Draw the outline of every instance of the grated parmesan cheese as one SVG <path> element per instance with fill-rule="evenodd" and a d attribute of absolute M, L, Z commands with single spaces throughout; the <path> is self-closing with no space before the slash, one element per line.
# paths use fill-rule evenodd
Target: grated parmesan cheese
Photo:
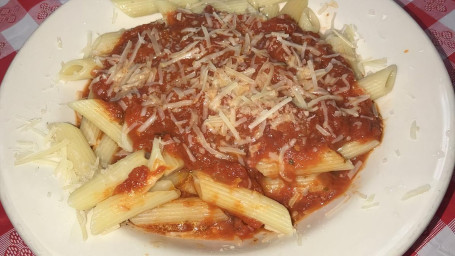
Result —
<path fill-rule="evenodd" d="M 421 186 L 420 186 L 407 192 L 402 196 L 401 200 L 407 200 L 410 198 L 417 196 L 426 192 L 430 190 L 431 189 L 431 185 L 430 184 L 426 184 Z"/>

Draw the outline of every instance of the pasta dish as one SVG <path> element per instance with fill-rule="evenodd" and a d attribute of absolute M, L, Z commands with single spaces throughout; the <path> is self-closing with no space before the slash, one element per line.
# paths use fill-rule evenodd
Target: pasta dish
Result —
<path fill-rule="evenodd" d="M 148 231 L 169 236 L 205 239 L 248 239 L 263 231 L 291 235 L 298 221 L 345 192 L 371 150 L 380 144 L 383 133 L 383 122 L 374 101 L 392 89 L 397 67 L 392 65 L 376 73 L 365 75 L 355 53 L 352 27 L 346 26 L 344 30 L 321 35 L 317 18 L 305 1 L 290 1 L 280 10 L 275 2 L 269 6 L 243 1 L 233 1 L 233 11 L 223 10 L 224 6 L 214 4 L 185 9 L 173 2 L 155 1 L 156 8 L 163 13 L 164 19 L 130 29 L 103 34 L 93 44 L 89 53 L 84 58 L 65 62 L 59 75 L 66 80 L 90 79 L 83 98 L 68 105 L 80 115 L 80 126 L 64 123 L 50 124 L 54 147 L 67 147 L 66 163 L 71 161 L 72 183 L 81 185 L 70 193 L 68 204 L 84 214 L 91 210 L 90 231 L 94 235 L 109 231 L 123 223 Z M 235 8 L 240 2 L 255 6 L 260 12 L 239 13 Z M 128 1 L 116 1 L 118 6 L 125 9 Z"/>

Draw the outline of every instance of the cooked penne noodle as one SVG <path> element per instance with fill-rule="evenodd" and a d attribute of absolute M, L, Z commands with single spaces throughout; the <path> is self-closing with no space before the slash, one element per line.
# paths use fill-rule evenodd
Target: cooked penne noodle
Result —
<path fill-rule="evenodd" d="M 380 142 L 376 140 L 370 140 L 365 142 L 355 141 L 344 144 L 338 151 L 344 158 L 349 159 L 353 158 L 360 155 L 364 154 L 372 150 L 380 144 Z"/>
<path fill-rule="evenodd" d="M 82 117 L 81 122 L 79 128 L 87 140 L 90 145 L 93 146 L 97 144 L 98 140 L 101 135 L 101 130 L 95 125 L 84 117 Z M 89 100 L 93 98 L 93 93 L 94 92 L 90 91 L 88 96 Z"/>
<path fill-rule="evenodd" d="M 163 16 L 164 17 L 169 13 L 176 10 L 178 7 L 177 5 L 167 0 L 154 0 L 156 6 L 158 10 Z"/>
<path fill-rule="evenodd" d="M 280 8 L 278 4 L 275 4 L 271 5 L 265 6 L 260 10 L 266 17 L 271 18 L 272 18 L 278 15 L 280 11 Z"/>
<path fill-rule="evenodd" d="M 184 161 L 181 159 L 177 157 L 176 157 L 169 153 L 165 151 L 163 153 L 163 159 L 167 166 L 167 167 L 164 173 L 165 176 L 169 175 L 173 172 L 177 170 L 179 170 L 184 167 Z"/>
<path fill-rule="evenodd" d="M 81 100 L 69 103 L 68 105 L 74 110 L 90 121 L 95 125 L 113 140 L 122 148 L 130 153 L 132 150 L 132 143 L 127 134 L 123 134 L 123 126 L 116 122 L 110 113 L 103 101 L 98 99 L 87 99 L 85 100 Z"/>
<path fill-rule="evenodd" d="M 178 171 L 172 172 L 171 174 L 166 176 L 161 179 L 164 180 L 169 180 L 175 185 L 173 186 L 178 186 L 183 183 L 187 179 L 189 174 L 188 171 L 184 170 L 180 170 Z"/>
<path fill-rule="evenodd" d="M 379 98 L 389 93 L 392 89 L 394 85 L 396 77 L 397 71 L 397 65 L 391 65 L 377 72 L 369 75 L 358 81 L 358 84 L 366 90 L 370 96 L 371 99 L 374 100 Z"/>
<path fill-rule="evenodd" d="M 105 170 L 103 170 L 86 183 L 77 189 L 69 196 L 68 203 L 73 208 L 80 210 L 89 210 L 99 202 L 111 196 L 116 186 L 120 184 L 127 179 L 130 172 L 135 168 L 147 164 L 147 160 L 144 155 L 145 151 L 136 151 L 112 165 Z"/>
<path fill-rule="evenodd" d="M 238 13 L 238 14 L 247 12 L 251 6 L 248 2 L 247 0 L 232 0 L 228 1 L 216 0 L 207 0 L 203 1 L 198 2 L 200 3 L 195 3 L 189 6 L 193 12 L 199 13 L 202 12 L 205 7 L 205 6 L 210 5 L 215 8 L 215 9 L 220 11 L 234 13 Z"/>
<path fill-rule="evenodd" d="M 117 225 L 142 212 L 153 208 L 180 197 L 180 192 L 175 190 L 171 191 L 160 191 L 150 192 L 143 194 L 117 194 L 97 204 L 93 210 L 93 212 L 90 225 L 92 234 L 97 235 Z"/>
<path fill-rule="evenodd" d="M 150 192 L 157 191 L 164 191 L 175 190 L 175 187 L 171 180 L 158 180 L 153 187 L 149 190 Z"/>
<path fill-rule="evenodd" d="M 96 146 L 94 151 L 98 158 L 99 158 L 101 166 L 105 168 L 110 164 L 111 164 L 117 151 L 119 150 L 118 144 L 114 141 L 108 136 L 104 134 L 103 134 L 99 142 Z"/>
<path fill-rule="evenodd" d="M 158 9 L 156 5 L 155 6 L 155 1 L 147 0 L 111 0 L 114 5 L 123 12 L 129 16 L 133 17 L 137 17 L 154 14 L 154 13 L 158 12 Z"/>
<path fill-rule="evenodd" d="M 190 223 L 197 224 L 204 223 L 205 225 L 228 220 L 228 216 L 219 208 L 211 205 L 197 197 L 191 197 L 189 198 L 180 198 L 164 204 L 158 207 L 145 211 L 130 219 L 133 224 L 140 226 L 168 224 L 177 224 Z"/>
<path fill-rule="evenodd" d="M 302 12 L 301 16 L 298 23 L 301 28 L 307 31 L 311 31 L 315 33 L 318 33 L 320 29 L 320 25 L 319 20 L 315 13 L 308 7 L 306 7 Z"/>
<path fill-rule="evenodd" d="M 347 160 L 338 153 L 328 148 L 320 151 L 319 156 L 319 160 L 308 164 L 301 164 L 305 166 L 304 168 L 295 168 L 295 175 L 305 175 L 313 173 L 318 173 L 334 171 L 350 170 L 354 167 L 352 163 L 348 160 Z M 261 159 L 256 166 L 256 169 L 264 175 L 264 176 L 274 178 L 280 176 L 280 164 L 277 160 L 269 159 Z"/>
<path fill-rule="evenodd" d="M 194 181 L 192 176 L 190 175 L 184 182 L 179 185 L 178 186 L 179 190 L 180 190 L 185 193 L 193 195 L 197 195 L 197 193 L 196 189 L 194 185 Z"/>
<path fill-rule="evenodd" d="M 189 5 L 194 4 L 200 2 L 200 0 L 168 0 L 179 7 L 184 8 L 188 6 Z"/>
<path fill-rule="evenodd" d="M 301 169 L 296 169 L 296 175 L 304 175 L 314 173 L 319 173 L 332 171 L 336 171 L 349 170 L 355 167 L 349 160 L 345 160 L 342 156 L 335 151 L 331 150 L 327 150 L 321 154 L 321 159 L 317 163 Z"/>
<path fill-rule="evenodd" d="M 98 167 L 95 165 L 96 157 L 93 151 L 85 138 L 81 132 L 78 128 L 71 124 L 65 123 L 54 123 L 50 125 L 50 133 L 52 136 L 53 140 L 57 143 L 67 140 L 68 141 L 67 150 L 67 159 L 73 163 L 73 169 L 80 181 L 84 182 L 91 178 Z"/>
<path fill-rule="evenodd" d="M 226 1 L 214 0 L 210 0 L 206 2 L 211 5 L 216 9 L 222 11 L 234 13 L 244 13 L 248 10 L 249 4 L 246 0 L 231 0 L 227 2 Z"/>
<path fill-rule="evenodd" d="M 93 78 L 92 71 L 97 67 L 99 67 L 95 60 L 91 58 L 86 58 L 82 59 L 77 59 L 66 62 L 63 64 L 61 70 L 60 68 L 59 77 L 60 79 L 66 81 L 73 81 Z"/>
<path fill-rule="evenodd" d="M 263 189 L 267 192 L 273 194 L 273 193 L 277 193 L 283 189 L 284 187 L 285 189 L 286 183 L 280 178 L 272 178 L 268 177 L 264 176 L 266 177 L 261 178 L 260 182 Z"/>
<path fill-rule="evenodd" d="M 192 174 L 195 181 L 195 186 L 201 199 L 209 203 L 216 205 L 221 208 L 229 211 L 235 214 L 248 217 L 258 221 L 264 224 L 266 229 L 288 235 L 293 233 L 294 229 L 292 223 L 288 210 L 281 204 L 255 191 L 244 188 L 231 187 L 231 186 L 215 181 L 208 175 L 200 171 L 196 171 Z"/>
<path fill-rule="evenodd" d="M 105 33 L 100 35 L 93 43 L 91 47 L 91 56 L 102 56 L 107 54 L 111 52 L 114 48 L 120 39 L 122 35 L 124 32 L 124 30 L 118 30 L 120 31 Z"/>
<path fill-rule="evenodd" d="M 304 10 L 304 9 L 308 7 L 308 0 L 290 0 L 286 2 L 286 3 L 283 7 L 280 12 L 280 14 L 287 14 L 291 17 L 298 23 L 300 19 Z"/>
<path fill-rule="evenodd" d="M 89 144 L 89 145 L 93 146 L 97 144 L 98 139 L 101 134 L 101 130 L 95 125 L 84 117 L 81 120 L 81 122 L 79 128 Z"/>
<path fill-rule="evenodd" d="M 168 175 L 177 170 L 180 170 L 184 165 L 184 161 L 164 151 L 161 147 L 161 139 L 156 137 L 153 141 L 153 145 L 149 161 L 148 166 L 151 170 L 156 170 L 161 167 L 165 167 L 160 177 L 164 174 L 164 175 Z"/>
<path fill-rule="evenodd" d="M 277 4 L 285 2 L 285 0 L 248 0 L 248 1 L 254 8 L 265 7 L 273 5 L 277 5 Z"/>
<path fill-rule="evenodd" d="M 260 181 L 262 188 L 268 193 L 272 194 L 279 193 L 283 189 L 290 186 L 301 191 L 306 191 L 306 193 L 311 192 L 318 192 L 324 190 L 324 185 L 318 178 L 318 174 L 311 174 L 309 175 L 304 175 L 296 176 L 295 180 L 292 184 L 286 183 L 282 178 L 275 178 L 263 177 Z"/>
<path fill-rule="evenodd" d="M 311 191 L 319 191 L 323 189 L 322 185 L 321 187 L 321 183 L 318 179 L 318 175 L 316 174 L 308 174 L 310 175 L 305 175 L 297 176 L 296 179 L 296 186 L 299 187 L 305 187 L 309 186 Z"/>
<path fill-rule="evenodd" d="M 275 178 L 279 176 L 279 164 L 277 161 L 269 159 L 263 159 L 259 161 L 255 167 L 260 172 L 266 177 L 270 177 Z"/>

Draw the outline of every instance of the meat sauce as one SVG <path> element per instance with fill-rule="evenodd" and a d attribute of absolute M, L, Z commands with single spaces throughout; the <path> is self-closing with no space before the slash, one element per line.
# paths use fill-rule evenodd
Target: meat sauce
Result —
<path fill-rule="evenodd" d="M 115 82 L 110 81 L 106 70 L 115 69 L 113 61 L 108 58 L 104 59 L 104 69 L 94 70 L 99 79 L 94 79 L 89 88 L 95 98 L 104 100 L 115 121 L 126 125 L 135 150 L 143 149 L 150 152 L 154 138 L 158 136 L 165 142 L 164 151 L 184 160 L 185 166 L 183 171 L 201 170 L 211 175 L 216 181 L 257 191 L 283 204 L 290 212 L 294 222 L 345 192 L 351 182 L 346 170 L 320 174 L 316 180 L 323 189 L 308 192 L 294 203 L 290 204 L 296 182 L 295 170 L 320 161 L 320 150 L 327 147 L 336 150 L 349 141 L 360 141 L 370 139 L 382 140 L 382 122 L 371 99 L 366 99 L 353 106 L 352 99 L 366 94 L 356 83 L 353 72 L 348 63 L 315 33 L 303 31 L 291 18 L 285 15 L 266 20 L 254 15 L 237 15 L 216 12 L 213 8 L 207 7 L 204 14 L 196 14 L 180 11 L 168 15 L 166 23 L 159 21 L 126 30 L 110 55 L 119 58 L 129 46 L 128 57 L 135 53 L 134 64 L 142 67 L 127 76 L 138 75 L 128 86 L 116 87 Z M 231 220 L 221 223 L 208 223 L 196 225 L 189 223 L 144 227 L 150 231 L 159 233 L 195 231 L 195 236 L 207 239 L 249 238 L 262 229 L 262 223 L 226 212 Z M 330 70 L 317 81 L 318 90 L 334 96 L 316 103 L 310 110 L 299 107 L 294 102 L 289 102 L 260 124 L 253 127 L 252 123 L 266 110 L 272 108 L 267 99 L 290 96 L 291 91 L 289 81 L 307 79 L 305 86 L 313 82 L 301 67 L 311 63 L 313 71 Z M 242 91 L 249 92 L 251 88 L 238 86 L 221 97 L 216 97 L 229 83 L 213 94 L 211 90 L 218 81 L 213 78 L 218 75 L 217 70 L 227 67 L 237 72 L 248 75 L 250 79 L 268 84 L 272 91 L 265 91 L 263 98 L 258 99 L 259 110 L 254 108 L 254 101 L 248 102 L 249 108 L 240 108 L 236 102 L 243 100 Z M 279 189 L 271 190 L 264 187 L 264 175 L 254 168 L 260 160 L 278 154 L 286 145 L 292 145 L 283 155 L 286 180 Z M 123 193 L 140 190 L 149 174 L 148 167 L 142 166 L 133 170 L 129 178 L 115 189 L 115 193 Z M 211 117 L 219 117 L 221 110 L 231 120 L 236 120 L 236 134 L 228 128 L 219 128 L 216 122 L 209 122 Z M 355 108 L 356 115 L 341 114 L 340 108 Z M 317 129 L 318 125 L 329 130 L 330 135 L 323 134 Z M 292 44 L 304 47 L 303 52 L 297 53 Z M 145 129 L 140 127 L 153 118 L 154 122 Z M 366 155 L 350 160 L 354 162 L 365 159 Z M 206 146 L 199 139 L 201 133 L 208 144 Z M 200 65 L 205 56 L 211 56 L 210 60 Z M 237 77 L 238 82 L 249 79 Z M 147 68 L 148 74 L 139 76 Z M 315 91 L 311 97 L 320 97 Z M 208 38 L 204 30 L 211 32 Z M 234 49 L 224 51 L 226 47 Z M 204 80 L 204 71 L 208 78 Z M 213 148 L 215 153 L 206 148 Z M 217 111 L 218 104 L 222 109 Z"/>

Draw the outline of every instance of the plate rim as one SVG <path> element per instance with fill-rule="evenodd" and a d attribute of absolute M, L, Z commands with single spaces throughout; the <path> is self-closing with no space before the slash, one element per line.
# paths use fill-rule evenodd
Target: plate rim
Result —
<path fill-rule="evenodd" d="M 418 239 L 434 217 L 436 212 L 439 208 L 443 199 L 447 192 L 451 179 L 454 174 L 455 158 L 455 151 L 446 152 L 445 161 L 448 162 L 444 165 L 452 166 L 452 170 L 444 173 L 449 177 L 444 182 L 440 183 L 441 191 L 442 191 L 434 204 L 436 206 L 431 209 L 431 214 L 427 214 L 431 217 L 426 218 L 425 224 L 420 226 L 420 230 L 413 235 L 412 243 L 410 243 L 402 249 L 402 253 L 406 252 Z M 14 216 L 10 215 L 11 209 L 3 204 L 4 209 L 14 227 L 34 252 L 37 248 L 33 246 L 34 242 L 32 242 L 26 231 L 26 228 L 21 225 L 19 220 Z M 23 52 L 20 50 L 11 63 L 3 79 L 2 84 L 0 87 L 0 98 L 4 97 L 4 89 L 10 76 L 13 76 L 14 72 L 12 70 L 17 60 L 21 58 Z M 413 21 L 416 26 L 425 36 L 430 45 L 433 45 L 427 34 L 423 31 L 415 20 L 404 10 L 400 4 L 395 1 L 392 1 L 396 6 L 406 17 Z M 23 48 L 27 46 L 33 37 L 34 38 L 40 29 L 48 23 L 52 22 L 52 15 L 50 16 L 34 31 L 23 46 Z M 449 102 L 453 106 L 455 101 L 454 84 L 448 83 L 445 89 L 449 92 L 451 96 L 448 96 Z M 3 203 L 8 201 L 5 189 L 0 189 L 0 199 Z M 76 0 L 72 0 L 65 3 L 56 10 L 56 12 L 67 9 L 70 2 L 76 2 Z M 446 80 L 450 81 L 447 71 L 441 58 L 439 58 L 440 64 L 445 70 Z M 455 145 L 455 139 L 452 137 L 448 139 L 449 144 Z M 454 109 L 452 109 L 451 121 L 452 127 L 454 123 Z M 434 46 L 431 50 L 439 56 L 437 49 Z M 0 176 L 0 185 L 4 182 L 2 174 Z M 0 127 L 1 131 L 4 127 Z"/>

